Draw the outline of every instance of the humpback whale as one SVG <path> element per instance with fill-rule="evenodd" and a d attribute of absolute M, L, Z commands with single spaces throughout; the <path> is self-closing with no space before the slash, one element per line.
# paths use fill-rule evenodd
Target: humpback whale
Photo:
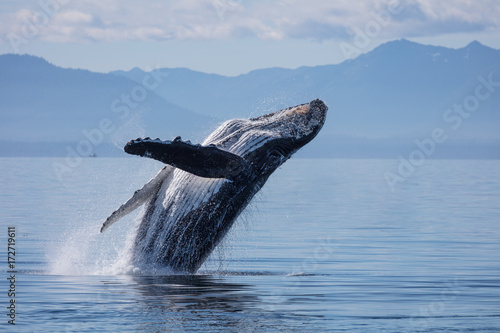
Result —
<path fill-rule="evenodd" d="M 101 233 L 122 217 L 144 204 L 145 208 L 132 245 L 132 261 L 139 265 L 149 267 L 167 267 L 178 272 L 195 273 L 232 226 L 235 220 L 265 183 L 271 174 L 297 151 L 316 136 L 324 124 L 328 107 L 320 100 L 316 99 L 308 103 L 281 110 L 255 118 L 230 120 L 225 122 L 200 144 L 193 144 L 178 137 L 171 141 L 146 138 L 129 141 L 124 148 L 127 153 L 155 159 L 166 164 L 163 169 L 106 219 L 101 229 Z"/>

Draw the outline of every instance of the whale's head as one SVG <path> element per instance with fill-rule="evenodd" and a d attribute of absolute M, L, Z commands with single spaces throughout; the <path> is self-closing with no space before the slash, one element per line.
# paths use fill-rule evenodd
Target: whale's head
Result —
<path fill-rule="evenodd" d="M 270 137 L 270 141 L 274 141 L 274 144 L 286 146 L 292 152 L 296 151 L 312 140 L 319 132 L 323 126 L 325 121 L 328 108 L 321 100 L 317 99 L 309 103 L 292 107 L 248 120 L 254 123 L 259 128 L 265 131 L 269 131 Z"/>
<path fill-rule="evenodd" d="M 280 164 L 313 139 L 320 131 L 325 121 L 328 108 L 321 100 L 316 99 L 311 102 L 281 110 L 254 118 L 242 120 L 238 119 L 228 121 L 222 125 L 210 136 L 205 140 L 204 145 L 211 144 L 237 155 L 247 160 L 254 160 L 272 157 L 280 158 Z"/>
<path fill-rule="evenodd" d="M 131 140 L 124 148 L 127 153 L 153 158 L 201 177 L 212 178 L 245 179 L 248 175 L 260 175 L 264 179 L 289 158 L 298 150 L 313 139 L 321 129 L 326 119 L 327 106 L 321 101 L 317 99 L 312 102 L 285 109 L 254 118 L 241 120 L 237 119 L 228 121 L 223 124 L 216 130 L 200 145 L 193 145 L 189 141 L 185 142 L 178 137 L 172 141 L 163 141 L 150 138 Z"/>

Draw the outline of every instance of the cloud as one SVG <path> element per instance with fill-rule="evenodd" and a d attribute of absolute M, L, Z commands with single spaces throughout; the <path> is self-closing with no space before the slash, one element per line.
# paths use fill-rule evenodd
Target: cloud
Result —
<path fill-rule="evenodd" d="M 71 1 L 67 0 L 46 0 L 10 2 L 4 5 L 0 20 L 0 37 L 11 41 L 15 36 L 54 42 L 103 42 L 130 40 L 215 40 L 245 37 L 252 37 L 269 40 L 296 39 L 326 40 L 333 39 L 350 39 L 356 32 L 365 28 L 390 8 L 398 8 L 397 13 L 390 13 L 389 20 L 380 31 L 381 37 L 396 38 L 411 36 L 429 36 L 443 33 L 500 30 L 500 2 L 496 0 L 471 1 L 461 0 L 442 2 L 431 0 L 367 0 L 353 1 L 341 0 L 335 1 L 313 0 L 276 0 L 272 1 L 254 0 L 185 0 L 169 1 L 151 0 L 139 2 L 128 0 L 109 0 L 105 2 L 96 0 Z"/>
<path fill-rule="evenodd" d="M 83 13 L 78 11 L 74 11 L 69 10 L 71 11 L 66 11 L 54 16 L 53 21 L 54 19 L 54 23 L 59 23 L 67 25 L 73 25 L 89 23 L 93 21 L 92 15 L 91 15 L 87 13 Z"/>

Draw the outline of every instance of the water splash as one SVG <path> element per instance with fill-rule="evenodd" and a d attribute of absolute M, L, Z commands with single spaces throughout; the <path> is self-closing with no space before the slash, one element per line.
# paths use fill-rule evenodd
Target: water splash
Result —
<path fill-rule="evenodd" d="M 120 125 L 110 136 L 111 141 L 115 146 L 121 150 L 124 146 L 131 138 L 144 137 L 146 132 L 146 126 L 144 123 L 143 118 L 144 114 L 150 109 L 144 108 L 138 109 L 131 115 L 120 124 Z"/>
<path fill-rule="evenodd" d="M 134 243 L 145 209 L 143 207 L 135 218 L 129 218 L 113 227 L 113 232 L 99 233 L 99 221 L 88 220 L 80 226 L 69 227 L 59 242 L 51 244 L 52 250 L 48 251 L 47 258 L 49 263 L 48 273 L 54 275 L 100 275 L 107 276 L 111 275 L 150 276 L 183 275 L 183 272 L 177 272 L 168 267 L 153 264 L 143 256 L 148 255 L 141 253 L 133 253 Z M 227 270 L 227 254 L 231 252 L 226 240 L 217 250 L 209 261 L 208 267 L 217 267 L 212 272 L 221 272 Z"/>
<path fill-rule="evenodd" d="M 121 275 L 116 263 L 122 263 L 122 259 L 127 252 L 125 247 L 115 240 L 106 240 L 105 242 L 98 232 L 95 223 L 90 223 L 83 227 L 68 230 L 64 236 L 62 241 L 54 246 L 54 250 L 49 252 L 49 273 L 56 275 Z"/>

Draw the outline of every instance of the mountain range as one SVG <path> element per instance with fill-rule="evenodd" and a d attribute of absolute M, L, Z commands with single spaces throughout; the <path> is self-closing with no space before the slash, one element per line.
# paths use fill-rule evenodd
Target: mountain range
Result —
<path fill-rule="evenodd" d="M 233 118 L 247 118 L 320 98 L 329 106 L 328 120 L 318 138 L 305 149 L 304 155 L 321 157 L 396 157 L 417 148 L 415 141 L 431 138 L 434 129 L 443 129 L 447 139 L 439 145 L 434 157 L 475 157 L 500 158 L 500 51 L 475 42 L 458 49 L 424 45 L 405 40 L 397 40 L 383 44 L 375 49 L 354 59 L 337 64 L 293 69 L 275 68 L 262 69 L 232 77 L 203 73 L 183 68 L 162 68 L 146 71 L 139 69 L 101 73 L 57 67 L 38 57 L 12 54 L 0 55 L 0 155 L 64 155 L 64 147 L 86 140 L 97 143 L 92 147 L 104 154 L 122 154 L 118 148 L 130 139 L 147 136 L 169 139 L 179 135 L 194 142 L 200 141 L 222 121 Z"/>

